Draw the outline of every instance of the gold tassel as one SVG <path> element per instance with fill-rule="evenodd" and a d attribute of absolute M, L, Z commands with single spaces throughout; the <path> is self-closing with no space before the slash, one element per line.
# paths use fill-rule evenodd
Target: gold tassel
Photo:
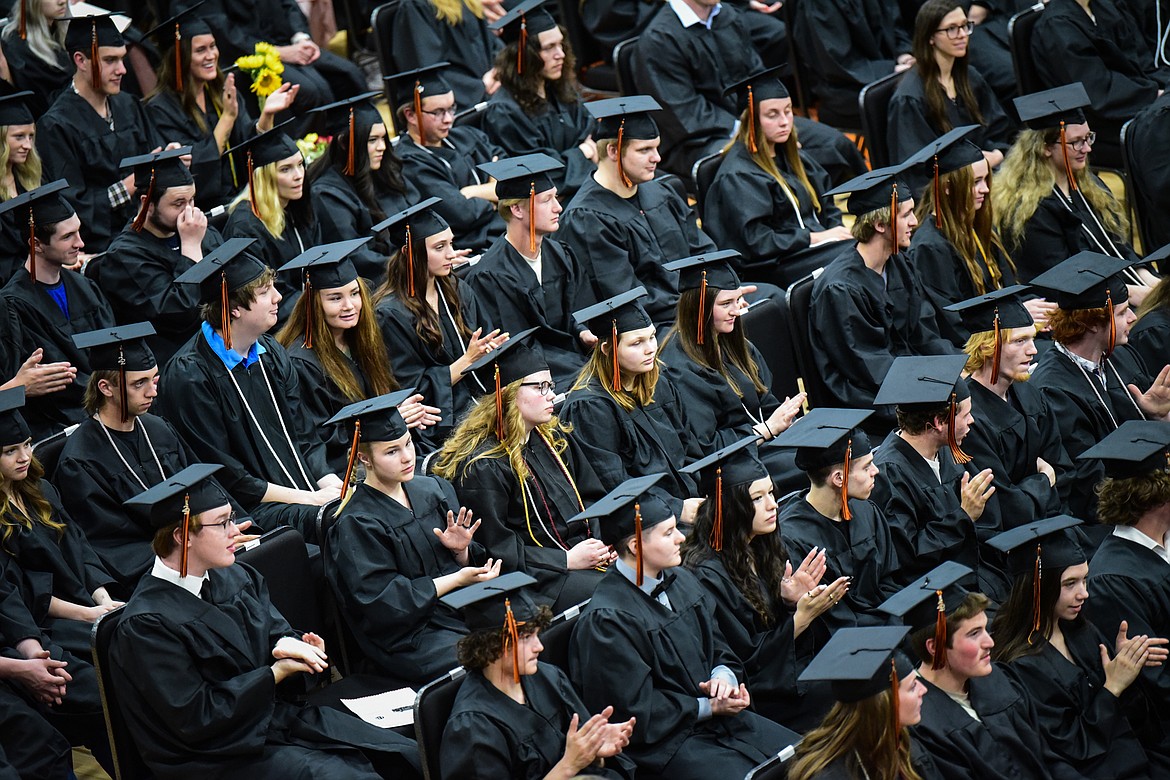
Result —
<path fill-rule="evenodd" d="M 1115 348 L 1117 339 L 1116 320 L 1114 315 L 1113 304 L 1111 296 L 1111 290 L 1107 289 L 1106 305 L 1105 305 L 1107 317 L 1109 321 L 1109 341 L 1105 356 L 1107 358 L 1111 355 Z"/>
<path fill-rule="evenodd" d="M 994 311 L 993 334 L 994 343 L 992 360 L 993 368 L 992 385 L 998 384 L 1001 372 L 1000 369 L 1000 363 L 1002 351 L 1002 336 L 1000 322 L 999 310 L 997 306 Z"/>
<path fill-rule="evenodd" d="M 523 69 L 524 57 L 528 41 L 528 35 L 526 23 L 526 16 L 521 16 L 521 25 L 517 53 L 517 70 L 518 74 L 523 74 Z"/>
<path fill-rule="evenodd" d="M 897 183 L 892 184 L 892 192 L 890 212 L 890 226 L 891 232 L 892 250 L 891 254 L 895 255 L 899 253 L 899 241 L 897 227 L 897 214 L 898 200 Z"/>
<path fill-rule="evenodd" d="M 31 2 L 35 0 L 18 0 L 19 6 L 19 33 L 21 40 L 27 40 L 26 17 L 27 12 L 25 6 L 27 2 Z"/>
<path fill-rule="evenodd" d="M 413 92 L 413 105 L 416 116 L 416 120 L 419 130 L 420 139 L 422 139 L 422 132 L 421 128 L 422 120 L 422 99 L 421 97 L 423 88 L 420 81 L 416 80 Z"/>
<path fill-rule="evenodd" d="M 225 347 L 230 350 L 232 346 L 229 301 L 229 294 L 227 278 L 225 271 L 221 271 L 221 329 Z"/>
<path fill-rule="evenodd" d="M 262 219 L 258 206 L 254 180 L 254 164 L 252 150 L 248 148 L 247 155 L 247 174 L 249 193 L 249 199 L 252 213 L 258 219 Z"/>
<path fill-rule="evenodd" d="M 351 482 L 356 467 L 358 450 L 361 438 L 361 422 L 359 417 L 354 424 L 354 430 L 342 488 L 342 497 L 344 498 L 351 488 Z"/>

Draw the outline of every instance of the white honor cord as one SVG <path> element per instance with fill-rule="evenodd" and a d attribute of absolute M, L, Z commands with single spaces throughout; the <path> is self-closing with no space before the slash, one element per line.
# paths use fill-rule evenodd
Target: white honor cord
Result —
<path fill-rule="evenodd" d="M 1109 250 L 1105 247 L 1094 233 L 1081 220 L 1081 229 L 1093 242 L 1102 253 L 1121 259 L 1125 259 L 1111 239 L 1100 221 L 1080 190 L 1076 191 L 1085 208 L 1109 245 Z M 1129 281 L 1139 286 L 1144 286 L 1145 282 L 1140 279 L 1132 268 L 1127 268 L 1123 273 Z M 1054 184 L 1053 189 L 1059 200 L 1072 215 L 1077 216 L 1071 207 L 1071 195 L 1066 203 L 1066 201 Z"/>
<path fill-rule="evenodd" d="M 462 349 L 465 354 L 467 350 L 467 346 L 459 332 L 459 329 L 456 321 L 443 294 L 441 286 L 436 282 L 435 288 L 439 299 L 450 322 Z M 482 393 L 486 394 L 488 391 L 472 371 L 468 373 L 471 378 L 479 387 Z"/>
<path fill-rule="evenodd" d="M 93 415 L 95 420 L 104 434 L 123 465 L 144 491 L 150 489 L 130 465 L 106 427 L 97 415 Z M 135 425 L 141 427 L 145 440 L 161 476 L 161 481 L 165 481 L 167 477 L 150 439 L 145 425 L 140 426 L 136 420 Z"/>
<path fill-rule="evenodd" d="M 295 480 L 278 455 L 259 423 L 250 405 L 231 370 L 227 373 L 245 408 L 251 421 L 267 447 L 270 453 L 291 485 L 295 485 Z M 261 357 L 257 355 L 257 360 L 267 387 L 283 433 L 303 478 L 310 491 L 315 490 L 314 484 L 307 475 L 289 435 Z"/>

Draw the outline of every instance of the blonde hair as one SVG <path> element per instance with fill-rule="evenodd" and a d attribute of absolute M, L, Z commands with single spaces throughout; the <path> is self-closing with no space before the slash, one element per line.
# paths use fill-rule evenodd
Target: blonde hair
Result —
<path fill-rule="evenodd" d="M 14 184 L 19 184 L 26 193 L 41 186 L 43 170 L 42 161 L 34 143 L 25 162 L 12 168 Z M 0 170 L 7 170 L 9 164 L 10 154 L 7 142 L 7 132 L 11 126 L 0 126 Z M 0 191 L 0 201 L 8 200 L 9 196 L 6 192 Z"/>
<path fill-rule="evenodd" d="M 64 536 L 65 524 L 52 518 L 52 506 L 41 489 L 40 483 L 45 474 L 43 466 L 33 455 L 25 479 L 12 481 L 4 480 L 0 483 L 0 542 L 6 551 L 9 540 L 24 529 L 31 530 L 35 523 L 46 527 L 55 532 L 59 540 Z M 21 511 L 15 500 L 19 496 L 26 510 Z"/>
<path fill-rule="evenodd" d="M 24 4 L 26 15 L 26 43 L 34 56 L 55 70 L 63 72 L 57 54 L 64 52 L 65 24 L 57 23 L 54 28 L 50 26 L 51 22 L 44 14 L 41 0 L 16 0 L 9 13 L 8 23 L 3 28 L 3 38 L 11 40 L 13 36 L 19 37 L 20 15 L 20 5 Z M 67 17 L 60 20 L 51 20 L 57 22 L 69 21 Z M 72 72 L 72 63 L 68 70 Z"/>
<path fill-rule="evenodd" d="M 891 733 L 891 708 L 899 706 L 891 690 L 884 690 L 861 701 L 834 704 L 820 725 L 808 732 L 796 748 L 796 755 L 788 774 L 789 780 L 812 780 L 837 760 L 844 758 L 852 775 L 863 774 L 873 780 L 922 780 L 910 757 L 910 737 L 907 729 L 902 727 L 896 741 Z"/>
<path fill-rule="evenodd" d="M 255 188 L 255 198 L 260 220 L 271 235 L 278 240 L 282 237 L 287 221 L 286 209 L 281 205 L 276 177 L 276 167 L 279 161 L 255 169 L 253 173 L 253 184 Z M 242 207 L 250 208 L 251 188 L 246 185 L 231 203 L 230 210 Z"/>
<path fill-rule="evenodd" d="M 983 331 L 971 334 L 964 346 L 963 350 L 967 357 L 967 362 L 963 370 L 968 374 L 972 374 L 982 369 L 991 360 L 994 353 L 995 340 L 994 331 Z M 1010 341 L 1019 333 L 1027 330 L 1034 336 L 1037 331 L 1035 325 L 1022 328 L 1001 329 L 1001 338 L 1004 344 Z"/>
<path fill-rule="evenodd" d="M 456 25 L 462 23 L 464 7 L 468 10 L 477 18 L 482 20 L 484 16 L 482 0 L 429 0 L 435 9 L 436 18 L 450 25 Z"/>
<path fill-rule="evenodd" d="M 627 391 L 622 387 L 612 388 L 613 360 L 602 349 L 603 345 L 608 344 L 608 339 L 601 339 L 596 344 L 591 355 L 581 370 L 570 391 L 585 389 L 595 382 L 627 412 L 632 411 L 636 406 L 643 407 L 653 403 L 655 390 L 661 368 L 661 361 L 656 358 L 654 368 L 649 372 L 632 375 L 621 369 L 621 379 L 631 378 L 632 388 Z"/>
<path fill-rule="evenodd" d="M 890 205 L 857 216 L 850 230 L 852 236 L 861 243 L 866 243 L 873 239 L 878 232 L 876 228 L 878 224 L 890 226 L 892 214 Z"/>

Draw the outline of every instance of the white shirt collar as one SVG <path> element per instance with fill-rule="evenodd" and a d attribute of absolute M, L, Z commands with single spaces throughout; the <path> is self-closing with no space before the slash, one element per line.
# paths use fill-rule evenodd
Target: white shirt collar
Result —
<path fill-rule="evenodd" d="M 1144 533 L 1131 526 L 1118 526 L 1114 527 L 1112 534 L 1120 538 L 1130 541 L 1153 551 L 1166 562 L 1170 564 L 1170 552 L 1167 548 L 1165 537 L 1160 545 Z"/>
<path fill-rule="evenodd" d="M 1100 370 L 1104 361 L 1098 362 L 1094 362 L 1074 353 L 1066 347 L 1063 343 L 1056 341 L 1054 344 L 1057 350 L 1066 356 L 1076 364 L 1080 366 L 1089 373 L 1093 373 Z"/>
<path fill-rule="evenodd" d="M 717 16 L 721 9 L 721 4 L 717 4 L 711 11 L 706 21 L 700 19 L 694 11 L 682 0 L 667 0 L 669 6 L 674 12 L 679 19 L 684 28 L 688 28 L 696 24 L 702 24 L 706 29 L 710 30 L 715 17 Z"/>
<path fill-rule="evenodd" d="M 179 572 L 166 565 L 161 558 L 155 556 L 151 575 L 170 583 L 178 586 L 199 597 L 204 582 L 209 579 L 207 573 L 199 577 L 192 575 L 181 577 Z"/>

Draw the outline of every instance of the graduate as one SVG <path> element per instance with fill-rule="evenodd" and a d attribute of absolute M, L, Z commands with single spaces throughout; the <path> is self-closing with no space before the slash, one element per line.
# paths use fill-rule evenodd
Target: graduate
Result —
<path fill-rule="evenodd" d="M 848 592 L 848 577 L 822 583 L 826 567 L 824 553 L 814 548 L 798 564 L 789 555 L 779 532 L 774 485 L 762 463 L 753 455 L 755 436 L 737 441 L 684 468 L 700 474 L 707 499 L 699 510 L 694 528 L 681 547 L 682 560 L 714 600 L 717 627 L 737 658 L 741 659 L 757 713 L 802 733 L 815 725 L 830 706 L 825 686 L 796 682 L 815 651 L 813 624 Z"/>
<path fill-rule="evenodd" d="M 691 526 L 700 503 L 695 478 L 681 471 L 682 464 L 702 457 L 702 450 L 691 436 L 682 395 L 662 370 L 654 325 L 640 299 L 646 298 L 646 289 L 639 287 L 574 313 L 574 317 L 600 337 L 591 355 L 568 394 L 560 416 L 575 428 L 576 436 L 603 485 L 611 491 L 629 478 L 662 472 L 667 475 L 656 489 L 659 498 L 666 501 L 684 526 Z"/>
<path fill-rule="evenodd" d="M 811 157 L 801 150 L 788 91 L 779 78 L 779 67 L 753 75 L 724 91 L 735 98 L 740 115 L 737 134 L 725 150 L 724 158 L 704 200 L 707 230 L 720 247 L 738 250 L 752 266 L 749 277 L 752 281 L 775 280 L 783 287 L 835 258 L 842 248 L 834 242 L 852 240 L 848 230 L 842 226 L 841 215 L 833 200 L 822 195 L 832 187 L 827 172 Z"/>
<path fill-rule="evenodd" d="M 395 12 L 391 47 L 396 65 L 403 70 L 413 70 L 441 64 L 448 68 L 445 76 L 454 91 L 457 106 L 469 108 L 487 99 L 499 86 L 492 62 L 502 45 L 498 36 L 489 28 L 484 6 L 491 3 L 472 0 L 404 0 Z"/>
<path fill-rule="evenodd" d="M 1031 379 L 1040 390 L 1052 419 L 1058 424 L 1063 448 L 1074 461 L 1071 490 L 1067 498 L 1070 513 L 1091 522 L 1096 502 L 1094 490 L 1103 473 L 1099 462 L 1078 457 L 1127 420 L 1166 419 L 1170 416 L 1170 366 L 1146 367 L 1135 353 L 1125 347 L 1134 319 L 1124 271 L 1130 263 L 1090 252 L 1081 252 L 1034 279 L 1034 286 L 1060 305 L 1051 322 L 1055 345 L 1041 356 Z"/>
<path fill-rule="evenodd" d="M 441 478 L 415 474 L 416 458 L 410 433 L 396 407 L 411 395 L 411 389 L 348 405 L 328 422 L 353 426 L 351 458 L 346 474 L 347 493 L 328 526 L 322 541 L 325 573 L 346 624 L 356 640 L 368 670 L 419 687 L 456 667 L 456 642 L 468 632 L 459 614 L 438 600 L 458 588 L 497 578 L 502 562 L 487 557 L 483 546 L 472 540 L 481 523 L 466 506 L 461 505 L 450 483 Z M 358 463 L 365 468 L 365 480 L 348 492 L 349 482 Z"/>
<path fill-rule="evenodd" d="M 596 522 L 567 522 L 606 493 L 590 461 L 570 429 L 557 418 L 552 408 L 557 386 L 531 330 L 514 335 L 506 344 L 481 358 L 468 369 L 488 378 L 498 371 L 499 393 L 484 394 L 437 454 L 432 471 L 452 482 L 460 498 L 483 522 L 479 539 L 490 555 L 503 561 L 506 570 L 523 572 L 537 579 L 533 594 L 558 613 L 588 599 L 613 555 L 600 539 Z"/>
<path fill-rule="evenodd" d="M 82 396 L 88 377 L 88 360 L 71 339 L 72 334 L 114 326 L 115 320 L 109 304 L 93 281 L 68 267 L 78 264 L 80 252 L 86 245 L 81 236 L 81 222 L 72 205 L 62 195 L 69 185 L 63 180 L 58 180 L 0 204 L 0 213 L 13 212 L 18 223 L 30 230 L 23 266 L 4 287 L 2 294 L 15 317 L 21 321 L 26 346 L 42 349 L 41 363 L 68 363 L 74 371 L 69 384 L 58 391 L 33 397 L 23 413 L 37 442 L 83 419 Z"/>
<path fill-rule="evenodd" d="M 37 115 L 44 114 L 60 91 L 68 86 L 73 70 L 70 56 L 64 45 L 65 32 L 69 15 L 69 7 L 66 3 L 56 2 L 47 3 L 42 0 L 17 0 L 12 5 L 7 23 L 3 29 L 1 40 L 11 82 L 16 89 L 33 93 L 31 107 Z"/>
<path fill-rule="evenodd" d="M 654 178 L 661 158 L 659 129 L 651 113 L 660 110 L 659 102 L 647 96 L 631 96 L 587 103 L 586 108 L 596 121 L 593 132 L 599 151 L 598 170 L 583 184 L 562 215 L 558 240 L 569 248 L 581 264 L 595 301 L 608 299 L 642 285 L 650 296 L 644 304 L 654 323 L 665 328 L 673 321 L 677 290 L 677 274 L 662 269 L 665 262 L 717 249 L 709 237 L 697 225 L 691 208 L 671 187 Z"/>
<path fill-rule="evenodd" d="M 505 46 L 496 56 L 495 73 L 501 85 L 488 102 L 483 124 L 491 140 L 512 156 L 543 154 L 558 160 L 562 167 L 550 172 L 560 199 L 566 200 L 572 197 L 596 167 L 598 159 L 597 145 L 592 136 L 592 120 L 585 107 L 576 78 L 576 59 L 564 31 L 542 5 L 547 0 L 526 0 L 488 27 L 499 31 Z"/>
<path fill-rule="evenodd" d="M 908 729 L 920 723 L 922 702 L 926 689 L 915 672 L 914 666 L 897 646 L 909 631 L 904 627 L 841 628 L 800 676 L 801 681 L 828 683 L 836 702 L 822 722 L 802 739 L 786 776 L 791 780 L 852 780 L 859 778 L 891 780 L 935 780 L 942 777 L 929 754 L 912 738 Z"/>
<path fill-rule="evenodd" d="M 1165 360 L 1170 351 L 1170 308 L 1167 303 L 1170 292 L 1170 282 L 1163 278 L 1145 297 L 1137 312 L 1138 318 L 1129 334 L 1129 345 L 1131 350 L 1137 354 L 1148 367 Z M 1165 247 L 1147 257 L 1160 259 L 1170 255 L 1170 247 Z"/>
<path fill-rule="evenodd" d="M 33 93 L 27 91 L 0 97 L 0 197 L 0 201 L 6 201 L 40 186 L 43 182 L 43 165 L 35 143 L 36 128 L 34 116 L 29 108 Z M 15 214 L 9 214 L 0 220 L 0 285 L 6 283 L 21 265 L 27 253 L 27 231 L 15 222 Z"/>
<path fill-rule="evenodd" d="M 451 225 L 458 246 L 482 252 L 503 231 L 503 224 L 496 212 L 496 195 L 493 182 L 477 170 L 478 165 L 507 156 L 480 129 L 453 125 L 458 106 L 453 89 L 447 79 L 448 63 L 444 62 L 386 77 L 393 100 L 391 106 L 402 130 L 395 150 L 402 162 L 403 175 L 412 182 L 422 197 L 438 197 L 441 203 L 435 210 Z"/>
<path fill-rule="evenodd" d="M 1051 413 L 1039 388 L 1030 382 L 1036 347 L 1036 327 L 1031 314 L 1021 300 L 1028 288 L 1014 285 L 954 304 L 949 309 L 960 317 L 962 326 L 972 334 L 964 347 L 973 421 L 961 446 L 979 468 L 991 469 L 1002 527 L 992 529 L 986 520 L 975 528 L 983 541 L 992 533 L 1061 513 L 1073 483 L 1073 464 L 1062 444 L 1058 419 Z"/>
<path fill-rule="evenodd" d="M 566 778 L 583 776 L 630 780 L 634 775 L 634 762 L 620 753 L 628 742 L 636 721 L 610 722 L 614 709 L 608 706 L 592 717 L 564 672 L 554 665 L 538 662 L 543 647 L 538 636 L 552 618 L 551 611 L 531 598 L 534 579 L 517 571 L 488 582 L 470 586 L 443 597 L 446 604 L 461 609 L 470 632 L 457 645 L 461 664 L 468 670 L 444 728 L 440 757 L 442 777 L 457 780 L 481 778 Z"/>
<path fill-rule="evenodd" d="M 1170 95 L 1164 94 L 1132 119 L 1126 132 L 1126 145 L 1132 160 L 1141 160 L 1140 164 L 1132 167 L 1129 178 L 1133 208 L 1140 215 L 1139 224 L 1145 237 L 1142 242 L 1150 247 L 1159 247 L 1170 243 L 1170 226 L 1156 217 L 1170 207 L 1170 178 L 1170 161 L 1163 159 L 1158 153 L 1170 138 Z"/>
<path fill-rule="evenodd" d="M 113 236 L 135 215 L 137 204 L 131 196 L 135 189 L 134 176 L 120 173 L 120 160 L 157 150 L 164 143 L 139 100 L 121 91 L 121 81 L 127 71 L 123 59 L 126 54 L 125 40 L 109 16 L 90 16 L 71 19 L 64 45 L 73 60 L 72 88 L 64 89 L 36 124 L 48 180 L 66 178 L 82 224 L 82 236 L 91 254 L 106 250 Z"/>
<path fill-rule="evenodd" d="M 438 412 L 442 419 L 422 432 L 421 446 L 428 453 L 439 447 L 478 396 L 488 392 L 488 386 L 465 369 L 507 340 L 508 333 L 494 329 L 474 290 L 452 273 L 455 260 L 466 255 L 466 250 L 455 250 L 452 230 L 435 209 L 439 199 L 430 198 L 391 216 L 374 227 L 375 231 L 388 231 L 391 246 L 396 249 L 387 266 L 386 281 L 374 294 L 377 318 L 398 382 L 415 388 Z"/>
<path fill-rule="evenodd" d="M 601 518 L 602 540 L 614 548 L 619 557 L 602 580 L 572 634 L 569 663 L 572 680 L 593 712 L 612 705 L 614 718 L 635 718 L 633 734 L 624 752 L 637 763 L 640 776 L 688 780 L 709 777 L 713 767 L 730 777 L 745 773 L 798 740 L 798 735 L 750 711 L 751 695 L 741 680 L 744 669 L 724 640 L 713 618 L 714 602 L 692 573 L 681 566 L 680 546 L 683 540 L 671 508 L 648 490 L 665 475 L 659 473 L 632 479 L 618 486 L 578 518 Z"/>
<path fill-rule="evenodd" d="M 1158 721 L 1137 683 L 1144 667 L 1160 667 L 1167 659 L 1166 639 L 1142 635 L 1128 636 L 1124 618 L 1115 639 L 1105 637 L 1082 613 L 1090 595 L 1087 586 L 1089 562 L 1074 530 L 1081 520 L 1063 514 L 999 534 L 989 542 L 1008 556 L 1015 579 L 1011 596 L 996 614 L 991 630 L 996 642 L 992 657 L 1029 695 L 1036 706 L 1039 727 L 1051 745 L 1086 776 L 1096 778 L 1146 778 L 1166 772 L 1166 757 L 1145 752 L 1130 723 L 1130 713 Z"/>
<path fill-rule="evenodd" d="M 211 28 L 204 19 L 193 14 L 194 6 L 161 22 L 142 37 L 157 40 L 162 57 L 155 88 L 144 100 L 148 114 L 162 137 L 192 147 L 190 164 L 197 188 L 197 206 L 207 209 L 227 203 L 247 184 L 247 171 L 225 152 L 254 135 L 272 130 L 277 115 L 289 109 L 299 91 L 299 85 L 287 81 L 264 99 L 258 120 L 252 118 L 245 99 L 247 90 L 237 87 L 235 73 L 225 73 L 219 66 L 220 52 Z"/>
<path fill-rule="evenodd" d="M 198 298 L 195 288 L 174 285 L 174 281 L 224 241 L 216 229 L 208 226 L 205 214 L 196 206 L 197 194 L 195 182 L 182 157 L 191 153 L 191 146 L 182 148 L 124 159 L 121 163 L 122 170 L 133 169 L 136 185 L 135 194 L 139 209 L 136 219 L 115 236 L 106 255 L 88 270 L 108 300 L 118 323 L 127 324 L 148 320 L 156 327 L 150 342 L 163 364 L 199 329 Z"/>
<path fill-rule="evenodd" d="M 327 466 L 324 448 L 306 411 L 296 371 L 285 349 L 268 332 L 275 324 L 281 295 L 274 287 L 274 272 L 248 252 L 252 239 L 230 239 L 175 281 L 199 286 L 203 322 L 200 329 L 165 366 L 157 406 L 158 413 L 172 423 L 197 457 L 225 462 L 223 485 L 237 503 L 263 527 L 293 526 L 312 543 L 320 506 L 340 496 L 341 481 Z"/>
<path fill-rule="evenodd" d="M 370 235 L 375 224 L 421 200 L 415 188 L 403 176 L 403 166 L 390 143 L 383 117 L 368 100 L 378 92 L 367 92 L 350 99 L 331 104 L 318 110 L 323 114 L 332 136 L 328 150 L 309 167 L 308 179 L 324 242 L 339 242 Z M 379 231 L 373 241 L 355 250 L 349 258 L 361 275 L 375 285 L 382 281 L 389 249 Z"/>
<path fill-rule="evenodd" d="M 579 305 L 585 278 L 575 255 L 555 238 L 562 208 L 558 199 L 560 192 L 553 181 L 564 166 L 545 154 L 532 154 L 484 164 L 479 169 L 496 180 L 500 214 L 507 225 L 505 235 L 497 239 L 465 276 L 491 322 L 509 333 L 538 327 L 535 338 L 557 382 L 568 388 L 584 363 L 586 352 L 598 339 L 570 315 Z"/>
<path fill-rule="evenodd" d="M 879 507 L 869 500 L 878 471 L 867 434 L 859 427 L 873 412 L 868 410 L 831 409 L 822 407 L 811 411 L 778 438 L 777 445 L 796 448 L 796 466 L 808 475 L 810 487 L 788 498 L 780 507 L 779 520 L 783 541 L 793 559 L 803 559 L 818 549 L 824 556 L 828 582 L 849 577 L 849 588 L 816 625 L 818 647 L 838 628 L 861 625 L 879 625 L 885 622 L 874 610 L 898 589 L 894 576 L 899 564 L 888 522 Z"/>
<path fill-rule="evenodd" d="M 934 309 L 925 297 L 905 251 L 910 247 L 911 233 L 917 223 L 911 191 L 901 176 L 908 163 L 867 173 L 827 193 L 831 196 L 849 192 L 848 211 L 857 217 L 850 231 L 859 243 L 844 250 L 813 283 L 809 327 L 815 363 L 831 395 L 844 406 L 868 408 L 895 357 L 902 355 L 954 354 L 956 348 L 938 335 Z M 894 421 L 882 410 L 873 423 L 886 429 Z"/>
<path fill-rule="evenodd" d="M 327 466 L 335 473 L 343 473 L 347 465 L 350 447 L 350 436 L 343 426 L 327 426 L 325 422 L 349 404 L 400 390 L 379 328 L 367 284 L 358 274 L 351 257 L 371 238 L 366 237 L 311 248 L 278 270 L 282 273 L 302 275 L 306 294 L 300 295 L 288 321 L 276 338 L 287 349 L 298 376 L 306 411 L 325 446 Z M 424 427 L 437 421 L 438 409 L 422 405 L 422 394 L 415 394 L 402 403 L 399 410 L 411 428 Z"/>
<path fill-rule="evenodd" d="M 998 603 L 1007 597 L 1009 583 L 1004 575 L 980 554 L 978 529 L 990 526 L 993 532 L 1000 524 L 993 473 L 961 449 L 972 423 L 972 403 L 967 384 L 962 378 L 966 356 L 952 356 L 896 358 L 875 400 L 875 405 L 894 405 L 898 425 L 879 446 L 873 461 L 879 472 L 871 497 L 886 516 L 900 566 L 892 576 L 900 585 L 910 582 L 944 561 L 955 561 L 975 570 L 981 589 Z"/>
<path fill-rule="evenodd" d="M 149 574 L 143 577 L 110 642 L 110 673 L 136 746 L 148 767 L 157 775 L 179 779 L 204 777 L 243 778 L 297 776 L 361 778 L 419 778 L 416 743 L 390 730 L 378 729 L 344 711 L 293 702 L 296 687 L 329 670 L 328 652 L 320 636 L 293 630 L 271 603 L 264 579 L 248 566 L 235 563 L 235 516 L 227 497 L 209 477 L 221 469 L 218 465 L 194 464 L 130 501 L 147 512 L 154 529 L 154 562 Z"/>

